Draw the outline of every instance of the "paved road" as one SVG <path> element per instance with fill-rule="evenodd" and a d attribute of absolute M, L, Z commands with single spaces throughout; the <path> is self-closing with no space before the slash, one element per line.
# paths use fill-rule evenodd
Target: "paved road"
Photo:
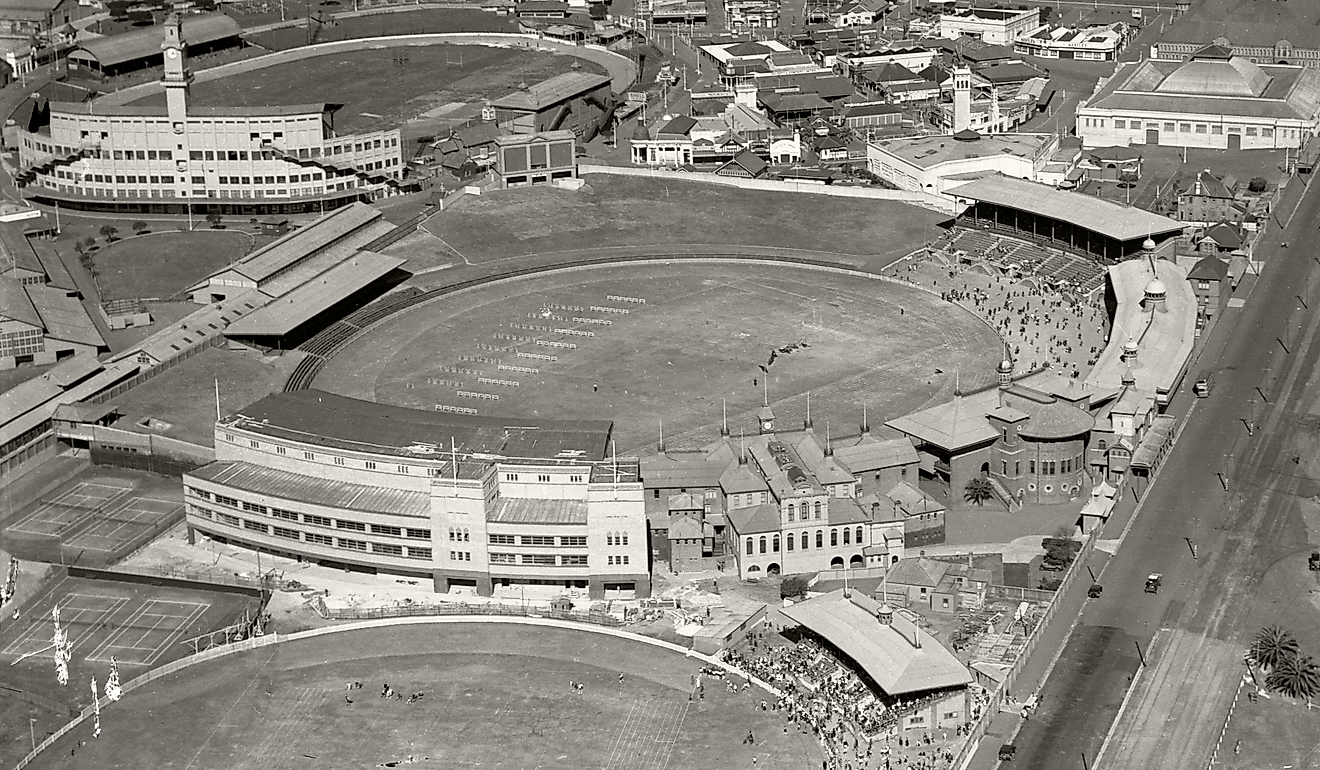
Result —
<path fill-rule="evenodd" d="M 1042 707 L 1016 737 L 1018 768 L 1077 767 L 1082 755 L 1094 760 L 1118 712 L 1129 683 L 1158 628 L 1174 629 L 1177 665 L 1161 665 L 1168 657 L 1149 661 L 1161 684 L 1139 687 L 1104 756 L 1104 767 L 1204 768 L 1218 734 L 1227 705 L 1236 681 L 1236 668 L 1207 676 L 1203 664 L 1220 667 L 1255 629 L 1245 625 L 1259 577 L 1274 559 L 1305 546 L 1299 539 L 1298 497 L 1317 493 L 1317 485 L 1292 462 L 1318 424 L 1308 410 L 1320 391 L 1311 376 L 1320 348 L 1311 344 L 1320 328 L 1320 314 L 1312 314 L 1291 355 L 1273 341 L 1288 322 L 1309 275 L 1320 262 L 1320 248 L 1279 248 L 1280 241 L 1315 241 L 1313 227 L 1320 210 L 1320 190 L 1307 192 L 1292 228 L 1267 235 L 1269 266 L 1245 309 L 1227 314 L 1202 356 L 1200 366 L 1218 369 L 1215 394 L 1198 402 L 1157 482 L 1148 491 L 1141 515 L 1104 575 L 1105 594 L 1085 607 L 1076 630 L 1041 691 Z M 1255 436 L 1248 435 L 1243 420 L 1261 398 L 1256 387 L 1276 375 L 1278 395 L 1258 407 Z M 1143 579 L 1151 570 L 1164 573 L 1164 588 L 1156 595 L 1143 593 Z M 1173 408 L 1186 407 L 1190 398 L 1184 391 Z M 1227 471 L 1227 494 L 1218 474 Z M 1187 538 L 1198 546 L 1195 559 Z"/>

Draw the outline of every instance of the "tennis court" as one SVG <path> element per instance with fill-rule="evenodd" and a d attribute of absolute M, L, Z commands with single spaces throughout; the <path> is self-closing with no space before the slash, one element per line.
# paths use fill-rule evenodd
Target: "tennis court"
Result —
<path fill-rule="evenodd" d="M 38 501 L 36 509 L 6 529 L 10 535 L 56 539 L 66 547 L 83 551 L 98 551 L 112 554 L 157 528 L 168 519 L 182 511 L 183 505 L 177 501 L 135 495 L 136 484 L 126 479 L 99 477 L 92 481 L 79 481 L 72 487 L 55 496 Z"/>
<path fill-rule="evenodd" d="M 46 592 L 25 607 L 18 619 L 0 626 L 0 659 L 7 665 L 27 656 L 25 662 L 48 667 L 54 653 L 49 649 L 53 632 L 52 607 L 59 606 L 61 625 L 67 630 L 75 662 L 108 663 L 112 655 L 123 665 L 151 667 L 186 651 L 180 642 L 226 624 L 243 599 L 235 596 L 232 604 L 226 597 L 196 590 L 64 577 L 52 584 Z"/>

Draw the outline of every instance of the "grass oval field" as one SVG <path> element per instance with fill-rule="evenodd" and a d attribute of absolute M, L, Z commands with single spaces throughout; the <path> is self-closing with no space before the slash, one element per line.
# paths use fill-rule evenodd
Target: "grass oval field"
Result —
<path fill-rule="evenodd" d="M 601 768 L 605 770 L 680 770 L 757 765 L 772 769 L 812 767 L 820 762 L 820 750 L 808 736 L 783 732 L 780 713 L 756 709 L 765 694 L 756 689 L 731 695 L 718 685 L 706 687 L 706 698 L 689 701 L 690 681 L 703 662 L 641 642 L 582 630 L 500 623 L 448 623 L 377 627 L 282 643 L 195 665 L 127 693 L 119 703 L 103 707 L 101 736 L 93 739 L 90 719 L 37 758 L 32 768 L 138 767 L 231 770 L 376 767 L 417 764 L 435 768 Z M 416 703 L 380 698 L 384 683 L 405 695 L 425 693 Z M 569 680 L 586 684 L 581 695 L 570 690 Z M 750 730 L 758 739 L 752 746 L 740 742 Z M 355 680 L 363 689 L 346 689 Z"/>
<path fill-rule="evenodd" d="M 716 439 L 726 402 L 731 432 L 756 433 L 755 411 L 767 395 L 782 427 L 801 427 L 810 391 L 812 416 L 818 431 L 830 426 L 836 436 L 857 433 L 865 404 L 872 426 L 948 395 L 958 373 L 964 390 L 990 382 L 1001 348 L 998 336 L 971 313 L 915 287 L 866 275 L 822 271 L 784 264 L 709 261 L 674 264 L 657 261 L 545 273 L 446 296 L 390 318 L 354 340 L 325 364 L 313 387 L 355 397 L 414 408 L 459 407 L 491 415 L 614 419 L 619 451 L 632 451 L 657 442 L 662 419 L 668 448 L 696 447 Z M 486 393 L 499 399 L 477 399 L 460 393 Z"/>

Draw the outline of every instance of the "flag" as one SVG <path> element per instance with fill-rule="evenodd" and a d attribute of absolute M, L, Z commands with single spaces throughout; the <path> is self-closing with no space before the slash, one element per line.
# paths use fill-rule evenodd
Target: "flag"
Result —
<path fill-rule="evenodd" d="M 119 700 L 122 695 L 117 659 L 111 655 L 110 672 L 105 684 L 104 691 L 106 696 L 110 701 L 115 702 Z"/>
<path fill-rule="evenodd" d="M 101 731 L 100 724 L 100 714 L 99 695 L 96 681 L 93 675 L 90 685 L 93 697 L 94 717 L 94 725 L 93 738 L 99 737 Z"/>

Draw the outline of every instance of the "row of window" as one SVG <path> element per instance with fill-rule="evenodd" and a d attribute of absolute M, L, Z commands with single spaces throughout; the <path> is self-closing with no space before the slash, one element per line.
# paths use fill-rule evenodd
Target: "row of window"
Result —
<path fill-rule="evenodd" d="M 264 522 L 240 517 L 190 504 L 190 512 L 227 526 L 294 541 L 371 553 L 379 555 L 417 559 L 431 559 L 432 549 L 428 547 L 408 546 L 336 537 L 313 532 L 305 532 L 276 525 L 269 525 Z"/>
<path fill-rule="evenodd" d="M 430 540 L 432 530 L 362 522 L 332 518 L 309 513 L 301 514 L 301 522 L 317 526 L 389 536 Z M 299 514 L 296 512 L 247 501 L 240 501 L 235 498 L 218 493 L 212 494 L 204 489 L 189 487 L 189 492 L 196 497 L 207 500 L 213 500 L 218 504 L 241 509 L 246 512 L 272 516 L 286 521 L 299 522 Z"/>
<path fill-rule="evenodd" d="M 830 529 L 829 533 L 830 547 L 839 547 L 842 540 L 842 546 L 859 545 L 864 544 L 864 528 L 858 525 L 855 529 L 845 528 Z M 749 537 L 745 539 L 745 555 L 773 553 L 779 553 L 781 546 L 780 534 L 768 538 L 762 535 L 758 538 Z M 794 551 L 796 543 L 800 542 L 800 550 L 809 550 L 811 540 L 810 533 L 803 531 L 799 536 L 792 534 L 785 535 L 784 545 L 787 551 Z M 825 534 L 823 530 L 816 530 L 814 534 L 815 548 L 819 549 L 824 548 Z"/>
<path fill-rule="evenodd" d="M 606 544 L 610 546 L 625 546 L 629 544 L 628 532 L 607 532 L 606 540 Z"/>
<path fill-rule="evenodd" d="M 812 507 L 814 510 L 814 519 L 819 521 L 822 517 L 823 505 L 821 501 L 817 500 Z M 787 505 L 787 521 L 791 522 L 795 521 L 796 507 L 792 502 Z M 805 502 L 801 504 L 801 520 L 804 521 L 808 520 L 809 508 L 809 504 Z"/>
<path fill-rule="evenodd" d="M 518 554 L 503 552 L 493 552 L 489 554 L 490 564 L 499 564 L 533 566 L 588 566 L 588 556 L 579 554 Z M 614 564 L 612 555 L 609 564 Z"/>
<path fill-rule="evenodd" d="M 585 475 L 581 474 L 571 474 L 568 478 L 569 483 L 583 483 L 585 480 Z M 537 482 L 542 483 L 550 483 L 554 480 L 551 474 L 537 474 Z M 516 482 L 520 481 L 520 474 L 509 472 L 504 475 L 505 481 Z"/>
<path fill-rule="evenodd" d="M 587 547 L 587 539 L 586 535 L 575 536 L 557 536 L 541 535 L 527 535 L 495 534 L 488 534 L 488 542 L 493 545 L 514 545 L 552 547 L 556 546 L 563 547 Z M 463 531 L 466 538 L 466 530 Z"/>
<path fill-rule="evenodd" d="M 1114 128 L 1124 130 L 1161 130 L 1165 133 L 1186 133 L 1220 135 L 1225 134 L 1225 126 L 1218 124 L 1164 121 L 1145 121 L 1134 119 L 1114 119 Z M 1250 137 L 1274 138 L 1275 129 L 1271 127 L 1239 126 L 1227 126 L 1227 133 L 1232 134 L 1242 133 Z M 1108 119 L 1098 118 L 1082 118 L 1083 126 L 1105 128 Z M 1281 137 L 1291 137 L 1292 133 L 1291 129 L 1279 129 Z"/>

